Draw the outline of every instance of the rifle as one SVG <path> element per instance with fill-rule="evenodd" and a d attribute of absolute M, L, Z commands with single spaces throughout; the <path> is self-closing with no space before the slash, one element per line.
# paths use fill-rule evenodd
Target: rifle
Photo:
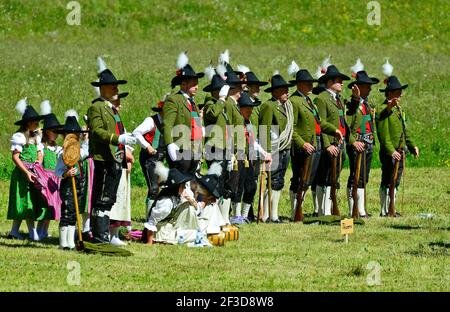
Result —
<path fill-rule="evenodd" d="M 265 168 L 265 162 L 262 162 L 262 168 L 260 176 L 260 182 L 259 197 L 258 212 L 256 217 L 257 219 L 257 224 L 259 224 L 259 221 L 262 220 L 263 216 L 264 206 L 264 196 L 265 190 L 264 185 L 264 181 L 266 177 Z"/>
<path fill-rule="evenodd" d="M 402 148 L 402 144 L 404 132 L 403 131 L 400 138 L 400 142 L 399 147 L 397 150 L 401 155 L 401 160 L 395 160 L 394 163 L 394 168 L 392 177 L 391 182 L 389 186 L 389 193 L 390 201 L 388 211 L 388 216 L 390 217 L 394 217 L 396 216 L 395 205 L 395 187 L 397 182 L 399 165 L 402 160 L 404 156 Z"/>
<path fill-rule="evenodd" d="M 361 153 L 357 151 L 356 150 L 357 154 L 355 166 L 355 173 L 352 190 L 353 205 L 352 214 L 352 218 L 359 218 L 358 201 L 358 193 L 357 193 L 360 175 L 361 167 L 361 163 L 362 153 Z"/>
<path fill-rule="evenodd" d="M 297 191 L 297 202 L 294 219 L 295 222 L 302 221 L 303 221 L 304 217 L 302 210 L 303 202 L 304 198 L 304 194 L 306 194 L 306 189 L 304 193 L 304 185 L 308 183 L 308 179 L 310 174 L 311 164 L 310 166 L 311 162 L 312 155 L 307 155 L 304 161 L 302 170 L 302 174 L 300 177 L 299 185 Z M 313 144 L 313 142 L 314 138 L 311 139 L 311 144 Z"/>
<path fill-rule="evenodd" d="M 366 205 L 366 169 L 367 171 L 366 164 L 366 149 L 364 149 L 363 156 L 363 178 L 364 196 L 364 208 L 366 217 L 370 216 L 368 214 L 368 213 Z"/>
<path fill-rule="evenodd" d="M 272 195 L 271 178 L 271 169 L 270 166 L 268 172 L 267 170 L 268 178 L 267 182 L 268 194 L 268 217 L 268 222 L 270 223 L 272 219 L 272 201 L 271 203 Z"/>
<path fill-rule="evenodd" d="M 331 213 L 333 215 L 335 215 L 339 216 L 340 214 L 339 208 L 338 208 L 336 191 L 337 185 L 337 157 L 331 156 L 332 164 L 331 180 L 332 185 L 331 186 L 331 192 L 330 194 L 332 202 Z M 339 153 L 341 154 L 340 150 Z"/>

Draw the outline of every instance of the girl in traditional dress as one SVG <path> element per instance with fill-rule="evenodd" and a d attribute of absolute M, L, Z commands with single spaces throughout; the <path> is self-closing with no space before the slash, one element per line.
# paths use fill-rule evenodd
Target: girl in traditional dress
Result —
<path fill-rule="evenodd" d="M 19 231 L 22 220 L 26 220 L 29 232 L 29 239 L 38 241 L 39 237 L 35 227 L 36 212 L 41 210 L 44 203 L 43 199 L 39 191 L 33 186 L 36 176 L 29 170 L 32 163 L 37 162 L 42 162 L 43 154 L 42 155 L 43 146 L 41 142 L 41 136 L 37 131 L 40 121 L 43 117 L 36 112 L 33 107 L 27 104 L 26 99 L 22 99 L 17 103 L 16 108 L 22 115 L 22 119 L 14 124 L 20 126 L 19 130 L 12 136 L 11 143 L 12 159 L 16 166 L 12 172 L 10 186 L 10 192 L 7 219 L 14 221 L 8 238 L 24 239 Z"/>
<path fill-rule="evenodd" d="M 54 173 L 55 171 L 58 153 L 62 150 L 62 147 L 57 145 L 56 141 L 59 135 L 56 131 L 62 127 L 55 115 L 56 114 L 51 113 L 51 106 L 48 100 L 46 100 L 41 103 L 41 115 L 45 116 L 44 121 L 42 141 L 44 147 L 43 152 L 43 158 L 42 167 L 45 169 L 50 170 Z M 60 214 L 60 207 L 49 207 L 46 204 L 42 209 L 40 214 L 36 217 L 38 221 L 37 230 L 40 239 L 48 237 L 48 231 L 50 220 L 59 220 Z"/>

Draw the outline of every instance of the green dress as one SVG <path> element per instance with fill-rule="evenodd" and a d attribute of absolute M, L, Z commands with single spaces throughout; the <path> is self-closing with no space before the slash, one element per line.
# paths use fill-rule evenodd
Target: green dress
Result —
<path fill-rule="evenodd" d="M 56 151 L 53 151 L 48 148 L 48 146 L 45 146 L 43 152 L 44 153 L 43 157 L 43 161 L 42 165 L 44 169 L 48 169 L 54 171 L 56 167 L 57 157 L 58 156 Z M 38 210 L 36 214 L 36 220 L 40 221 L 43 220 L 54 220 L 54 213 L 53 215 L 52 209 L 48 209 L 48 206 L 44 200 L 43 202 L 42 209 Z"/>
<path fill-rule="evenodd" d="M 40 193 L 32 184 L 28 182 L 26 176 L 22 173 L 18 167 L 15 167 L 12 172 L 10 186 L 10 192 L 7 219 L 14 220 L 32 219 L 35 220 L 43 205 L 43 199 Z M 19 157 L 22 161 L 32 163 L 37 161 L 38 155 L 37 146 L 33 144 L 25 144 Z"/>

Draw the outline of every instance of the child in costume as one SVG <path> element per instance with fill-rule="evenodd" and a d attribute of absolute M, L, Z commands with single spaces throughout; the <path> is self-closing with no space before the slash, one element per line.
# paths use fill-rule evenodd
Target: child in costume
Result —
<path fill-rule="evenodd" d="M 76 217 L 74 196 L 72 184 L 72 177 L 75 177 L 77 196 L 80 207 L 83 207 L 86 199 L 84 195 L 84 191 L 86 180 L 86 176 L 83 170 L 82 161 L 89 156 L 88 140 L 86 139 L 81 142 L 80 151 L 80 156 L 77 164 L 71 168 L 68 168 L 64 162 L 63 157 L 65 152 L 64 150 L 59 152 L 56 166 L 56 175 L 61 179 L 60 186 L 60 195 L 62 200 L 61 211 L 61 215 L 59 229 L 60 234 L 59 241 L 60 248 L 66 250 L 75 248 L 75 233 Z M 77 113 L 73 110 L 66 111 L 66 121 L 63 127 L 59 132 L 64 134 L 65 138 L 69 134 L 74 134 L 78 136 L 86 131 L 81 128 L 77 119 Z"/>
<path fill-rule="evenodd" d="M 40 193 L 33 185 L 35 181 L 36 177 L 30 170 L 30 164 L 37 162 L 42 162 L 42 154 L 43 146 L 41 142 L 41 137 L 37 130 L 42 116 L 37 113 L 32 106 L 27 104 L 26 99 L 22 99 L 17 103 L 16 108 L 22 115 L 22 119 L 14 124 L 20 126 L 19 130 L 11 137 L 11 148 L 13 161 L 16 166 L 13 171 L 11 176 L 9 201 L 7 218 L 14 221 L 8 238 L 24 239 L 19 232 L 19 230 L 22 220 L 26 220 L 29 232 L 29 239 L 38 241 L 39 237 L 35 227 L 34 221 L 36 217 L 36 212 L 41 209 L 44 202 Z"/>
<path fill-rule="evenodd" d="M 55 115 L 56 114 L 51 113 L 51 106 L 48 100 L 46 100 L 41 103 L 41 113 L 44 117 L 44 121 L 42 141 L 44 147 L 43 152 L 43 158 L 42 167 L 53 172 L 54 174 L 58 154 L 62 149 L 62 147 L 57 145 L 56 141 L 59 135 L 56 131 L 62 127 Z M 50 220 L 59 220 L 60 214 L 60 207 L 49 207 L 46 204 L 42 209 L 40 215 L 37 216 L 38 223 L 37 226 L 37 231 L 40 238 L 41 239 L 48 237 L 48 231 Z"/>

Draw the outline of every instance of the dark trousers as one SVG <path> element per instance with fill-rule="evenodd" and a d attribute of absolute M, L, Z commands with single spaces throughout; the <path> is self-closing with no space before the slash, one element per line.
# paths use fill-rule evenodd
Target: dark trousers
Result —
<path fill-rule="evenodd" d="M 148 188 L 147 197 L 148 198 L 155 200 L 158 193 L 158 177 L 155 172 L 156 163 L 159 161 L 163 161 L 164 157 L 164 154 L 159 152 L 154 155 L 149 154 L 146 149 L 141 149 L 139 157 L 139 161 L 145 178 L 146 182 Z"/>
<path fill-rule="evenodd" d="M 109 213 L 116 200 L 117 191 L 122 172 L 122 164 L 115 162 L 94 161 L 95 166 L 94 173 L 91 220 L 93 238 L 94 242 L 99 243 L 109 242 L 108 236 L 109 232 Z"/>
<path fill-rule="evenodd" d="M 290 155 L 290 151 L 291 150 L 287 149 L 286 150 L 280 151 L 278 153 L 278 161 L 276 169 L 275 167 L 274 169 L 272 165 L 271 180 L 271 184 L 272 190 L 279 191 L 277 190 L 282 190 L 284 186 L 284 179 L 287 168 L 289 163 Z"/>
<path fill-rule="evenodd" d="M 308 155 L 307 152 L 302 149 L 300 150 L 292 148 L 291 159 L 292 175 L 290 187 L 290 191 L 297 193 L 299 191 L 299 187 L 300 179 L 303 178 L 303 170 L 304 164 Z M 307 190 L 308 188 L 313 182 L 317 173 L 318 168 L 321 156 L 321 149 L 320 138 L 318 138 L 315 152 L 311 156 L 309 174 L 306 180 L 307 181 L 303 181 L 303 190 Z"/>
<path fill-rule="evenodd" d="M 66 226 L 70 225 L 72 226 L 76 225 L 76 213 L 74 195 L 72 183 L 72 178 L 68 177 L 61 180 L 59 189 L 60 195 L 62 201 L 61 208 L 60 226 Z M 84 190 L 84 186 L 85 180 L 84 176 L 76 176 L 75 179 L 76 188 L 79 207 L 83 207 L 85 202 Z"/>
<path fill-rule="evenodd" d="M 332 186 L 331 176 L 332 170 L 332 158 L 324 148 L 321 153 L 319 165 L 316 176 L 317 178 L 313 184 L 323 187 L 326 186 Z M 345 150 L 343 146 L 345 146 L 345 141 L 339 148 L 340 152 L 336 160 L 336 187 L 340 189 L 339 176 L 340 178 L 341 167 L 345 160 Z"/>
<path fill-rule="evenodd" d="M 175 168 L 179 170 L 181 172 L 186 174 L 187 173 L 193 174 L 197 171 L 199 162 L 201 157 L 201 151 L 193 152 L 195 151 L 189 151 L 187 150 L 185 151 L 181 149 L 176 153 L 177 155 L 177 160 L 174 161 L 169 158 L 171 157 L 167 157 L 169 168 Z"/>
<path fill-rule="evenodd" d="M 369 175 L 371 167 L 372 156 L 373 152 L 373 144 L 365 143 L 365 165 L 364 164 L 364 156 L 361 154 L 361 162 L 359 179 L 358 184 L 358 188 L 364 188 L 364 175 L 365 177 L 365 183 L 367 184 L 369 180 Z M 351 145 L 347 145 L 347 154 L 349 158 L 350 174 L 348 179 L 347 188 L 352 188 L 354 183 L 356 170 L 356 160 L 358 153 L 355 148 Z M 365 173 L 363 172 L 365 168 Z"/>
<path fill-rule="evenodd" d="M 383 188 L 389 188 L 390 185 L 393 177 L 394 166 L 394 162 L 392 157 L 385 152 L 387 151 L 381 150 L 380 150 L 379 154 L 380 160 L 382 167 L 382 177 L 380 187 Z M 400 182 L 403 170 L 403 162 L 404 161 L 400 160 L 398 171 L 396 184 L 395 186 L 397 189 L 400 184 Z"/>
<path fill-rule="evenodd" d="M 235 194 L 232 199 L 233 202 L 237 203 L 243 202 L 248 204 L 252 204 L 257 190 L 257 182 L 255 179 L 255 167 L 256 161 L 250 161 L 247 169 L 245 166 L 245 162 L 240 163 L 239 174 L 239 179 L 237 192 Z"/>

